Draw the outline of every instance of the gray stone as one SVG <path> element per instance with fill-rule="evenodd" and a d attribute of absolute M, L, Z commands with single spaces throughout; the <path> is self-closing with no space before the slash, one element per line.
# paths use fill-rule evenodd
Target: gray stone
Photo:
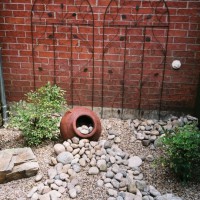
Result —
<path fill-rule="evenodd" d="M 114 177 L 114 173 L 113 172 L 109 170 L 108 172 L 107 170 L 106 177 L 109 178 L 113 178 Z"/>
<path fill-rule="evenodd" d="M 129 183 L 128 186 L 128 192 L 135 194 L 136 194 L 137 190 L 135 183 Z"/>
<path fill-rule="evenodd" d="M 148 190 L 148 188 L 145 181 L 138 181 L 140 180 L 136 181 L 136 187 L 141 191 L 147 192 Z"/>
<path fill-rule="evenodd" d="M 134 194 L 127 192 L 125 192 L 125 195 L 124 200 L 134 200 L 135 196 Z"/>
<path fill-rule="evenodd" d="M 99 173 L 99 169 L 96 167 L 91 167 L 88 172 L 90 175 L 95 175 Z"/>
<path fill-rule="evenodd" d="M 56 155 L 59 155 L 60 153 L 65 151 L 65 146 L 61 144 L 55 144 L 54 147 L 54 153 L 55 151 Z"/>
<path fill-rule="evenodd" d="M 114 163 L 111 170 L 115 173 L 118 173 L 120 169 L 119 165 L 115 164 Z"/>
<path fill-rule="evenodd" d="M 156 189 L 154 186 L 150 185 L 149 187 L 149 191 L 151 195 L 155 197 L 160 196 L 161 196 L 161 193 L 157 190 Z"/>
<path fill-rule="evenodd" d="M 17 148 L 15 149 L 8 149 L 0 151 L 0 160 L 2 160 L 5 162 L 0 162 L 0 183 L 7 182 L 9 181 L 27 177 L 30 177 L 36 175 L 39 169 L 39 164 L 38 166 L 37 160 L 31 149 L 32 148 Z"/>
<path fill-rule="evenodd" d="M 117 173 L 114 177 L 116 180 L 121 181 L 123 177 L 123 174 L 121 173 Z"/>
<path fill-rule="evenodd" d="M 74 199 L 75 198 L 77 197 L 77 193 L 75 188 L 71 188 L 69 191 L 69 196 Z"/>
<path fill-rule="evenodd" d="M 116 200 L 124 200 L 123 197 L 119 196 L 117 196 Z"/>
<path fill-rule="evenodd" d="M 142 140 L 142 145 L 145 146 L 149 146 L 151 142 L 152 141 L 148 140 L 144 139 L 146 140 Z"/>
<path fill-rule="evenodd" d="M 49 179 L 53 179 L 57 174 L 57 170 L 54 168 L 50 168 L 48 171 L 48 175 Z"/>
<path fill-rule="evenodd" d="M 110 141 L 106 141 L 104 144 L 104 148 L 107 149 L 112 147 L 112 145 Z"/>
<path fill-rule="evenodd" d="M 143 195 L 142 200 L 154 200 L 154 198 L 150 196 L 144 196 Z"/>
<path fill-rule="evenodd" d="M 73 156 L 70 152 L 64 152 L 60 153 L 57 157 L 57 161 L 63 164 L 63 165 L 68 164 L 70 164 L 74 157 Z"/>
<path fill-rule="evenodd" d="M 128 166 L 132 168 L 135 167 L 139 167 L 142 163 L 142 162 L 141 158 L 137 156 L 132 156 L 134 157 L 130 157 L 128 161 Z"/>
<path fill-rule="evenodd" d="M 167 194 L 160 196 L 158 196 L 153 199 L 157 200 L 181 200 L 183 199 L 177 196 L 174 196 L 174 195 L 170 193 L 171 194 Z"/>
<path fill-rule="evenodd" d="M 107 167 L 106 162 L 105 160 L 98 160 L 97 163 L 97 167 L 98 167 L 100 171 L 107 171 Z"/>
<path fill-rule="evenodd" d="M 112 184 L 114 188 L 118 189 L 120 185 L 118 181 L 116 179 L 112 179 L 111 181 L 111 185 Z"/>
<path fill-rule="evenodd" d="M 111 196 L 117 197 L 117 191 L 113 189 L 108 189 L 107 192 L 108 195 Z"/>

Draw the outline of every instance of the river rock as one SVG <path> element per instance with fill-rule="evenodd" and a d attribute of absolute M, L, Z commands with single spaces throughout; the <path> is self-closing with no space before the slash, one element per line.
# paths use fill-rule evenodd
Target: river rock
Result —
<path fill-rule="evenodd" d="M 91 167 L 88 172 L 90 175 L 95 175 L 99 173 L 99 169 L 96 167 Z"/>
<path fill-rule="evenodd" d="M 132 156 L 134 157 L 130 157 L 128 161 L 128 166 L 132 168 L 135 167 L 139 167 L 142 163 L 142 162 L 141 158 L 137 156 Z"/>
<path fill-rule="evenodd" d="M 61 144 L 55 144 L 54 146 L 54 150 L 56 154 L 56 155 L 60 154 L 60 153 L 65 151 L 65 146 Z"/>
<path fill-rule="evenodd" d="M 72 161 L 74 157 L 73 156 L 70 152 L 61 152 L 57 157 L 57 161 L 63 164 L 63 165 L 71 163 L 71 161 Z"/>

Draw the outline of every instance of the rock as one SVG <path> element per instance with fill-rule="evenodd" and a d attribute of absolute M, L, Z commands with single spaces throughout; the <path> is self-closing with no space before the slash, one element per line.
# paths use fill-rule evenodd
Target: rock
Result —
<path fill-rule="evenodd" d="M 186 116 L 188 120 L 193 121 L 198 121 L 198 118 L 194 117 L 190 115 L 188 115 Z"/>
<path fill-rule="evenodd" d="M 39 196 L 39 200 L 51 200 L 49 193 Z"/>
<path fill-rule="evenodd" d="M 64 152 L 60 153 L 57 157 L 57 161 L 63 164 L 63 165 L 71 163 L 71 161 L 72 161 L 74 157 L 73 156 L 70 152 Z"/>
<path fill-rule="evenodd" d="M 123 177 L 123 174 L 121 173 L 117 173 L 114 177 L 116 180 L 121 181 Z"/>
<path fill-rule="evenodd" d="M 79 144 L 79 140 L 80 141 L 78 137 L 74 137 L 71 139 L 73 143 L 78 144 Z"/>
<path fill-rule="evenodd" d="M 142 145 L 145 146 L 149 146 L 151 142 L 150 140 L 142 140 Z"/>
<path fill-rule="evenodd" d="M 69 146 L 66 148 L 67 152 L 71 152 L 69 153 L 73 152 L 73 148 L 70 146 Z"/>
<path fill-rule="evenodd" d="M 61 144 L 55 144 L 54 146 L 54 150 L 56 154 L 56 155 L 60 154 L 60 153 L 65 151 L 65 146 Z"/>
<path fill-rule="evenodd" d="M 111 169 L 115 174 L 119 172 L 120 168 L 119 165 L 115 164 L 113 164 Z"/>
<path fill-rule="evenodd" d="M 115 143 L 120 143 L 121 141 L 120 137 L 115 137 L 114 140 Z"/>
<path fill-rule="evenodd" d="M 45 194 L 51 191 L 51 188 L 48 186 L 44 186 L 42 193 L 43 194 Z"/>
<path fill-rule="evenodd" d="M 56 158 L 52 157 L 51 158 L 50 165 L 56 165 L 57 163 L 57 162 Z"/>
<path fill-rule="evenodd" d="M 135 199 L 135 195 L 131 193 L 127 192 L 125 192 L 125 196 L 124 200 L 134 200 Z"/>
<path fill-rule="evenodd" d="M 38 188 L 36 186 L 32 188 L 29 192 L 27 196 L 29 198 L 31 198 L 33 194 L 37 191 Z"/>
<path fill-rule="evenodd" d="M 54 190 L 58 190 L 59 188 L 56 184 L 52 183 L 54 184 L 51 184 L 51 188 Z"/>
<path fill-rule="evenodd" d="M 76 173 L 73 169 L 69 169 L 68 172 L 68 173 L 71 177 L 69 178 L 76 177 Z"/>
<path fill-rule="evenodd" d="M 92 158 L 90 164 L 92 166 L 96 166 L 96 159 L 94 158 Z"/>
<path fill-rule="evenodd" d="M 81 185 L 76 185 L 75 187 L 77 194 L 80 194 L 82 190 L 80 186 Z"/>
<path fill-rule="evenodd" d="M 151 130 L 151 135 L 159 136 L 157 135 L 159 135 L 159 131 L 155 130 L 153 130 L 152 132 Z"/>
<path fill-rule="evenodd" d="M 90 175 L 95 175 L 99 173 L 99 169 L 96 167 L 91 167 L 88 172 Z"/>
<path fill-rule="evenodd" d="M 49 179 L 53 179 L 57 174 L 57 170 L 54 168 L 50 168 L 48 171 L 48 175 Z"/>
<path fill-rule="evenodd" d="M 71 180 L 71 184 L 75 187 L 77 184 L 78 186 L 79 180 L 75 178 Z"/>
<path fill-rule="evenodd" d="M 98 188 L 99 187 L 103 187 L 104 182 L 102 181 L 104 180 L 98 180 L 97 183 Z"/>
<path fill-rule="evenodd" d="M 108 140 L 111 140 L 115 138 L 115 135 L 108 135 Z"/>
<path fill-rule="evenodd" d="M 143 140 L 144 138 L 144 134 L 139 132 L 136 133 L 136 138 L 139 140 Z"/>
<path fill-rule="evenodd" d="M 154 186 L 150 185 L 149 187 L 149 191 L 152 196 L 154 197 L 161 196 L 161 193 L 157 190 L 156 190 Z"/>
<path fill-rule="evenodd" d="M 54 183 L 58 186 L 62 186 L 62 181 L 60 180 L 55 180 Z"/>
<path fill-rule="evenodd" d="M 109 170 L 108 172 L 107 170 L 106 177 L 109 178 L 113 178 L 114 177 L 114 173 L 113 172 Z"/>
<path fill-rule="evenodd" d="M 42 183 L 40 183 L 37 187 L 38 189 L 37 190 L 39 194 L 42 194 L 44 188 L 44 184 Z"/>
<path fill-rule="evenodd" d="M 113 188 L 113 185 L 110 183 L 106 183 L 104 186 L 107 188 Z"/>
<path fill-rule="evenodd" d="M 119 187 L 119 181 L 115 180 L 117 179 L 112 179 L 111 181 L 111 185 L 112 184 L 114 188 L 118 189 Z"/>
<path fill-rule="evenodd" d="M 136 183 L 136 187 L 141 191 L 147 192 L 148 190 L 147 186 L 145 181 L 141 181 L 137 180 Z"/>
<path fill-rule="evenodd" d="M 79 161 L 80 166 L 85 167 L 86 165 L 86 160 L 83 158 L 82 157 Z"/>
<path fill-rule="evenodd" d="M 132 168 L 135 167 L 139 167 L 142 163 L 142 162 L 141 158 L 137 156 L 132 156 L 134 157 L 130 157 L 128 161 L 128 166 Z"/>
<path fill-rule="evenodd" d="M 136 195 L 135 196 L 134 200 L 142 200 L 142 196 Z"/>
<path fill-rule="evenodd" d="M 61 193 L 57 191 L 53 190 L 49 192 L 49 193 L 51 200 L 57 200 L 57 198 L 61 197 Z"/>
<path fill-rule="evenodd" d="M 38 182 L 42 180 L 43 176 L 42 174 L 37 174 L 35 178 L 35 181 Z"/>
<path fill-rule="evenodd" d="M 154 156 L 152 155 L 148 155 L 146 158 L 146 160 L 150 162 L 154 161 Z"/>
<path fill-rule="evenodd" d="M 0 159 L 1 161 L 3 160 L 4 162 L 0 162 L 0 183 L 7 182 L 12 180 L 16 180 L 21 178 L 30 177 L 36 175 L 39 169 L 39 164 L 38 166 L 37 160 L 31 149 L 32 148 L 16 148 L 14 149 L 8 149 L 0 151 Z"/>
<path fill-rule="evenodd" d="M 107 149 L 112 147 L 112 145 L 110 141 L 106 141 L 104 144 L 104 148 Z"/>
<path fill-rule="evenodd" d="M 39 195 L 36 193 L 34 193 L 31 198 L 31 200 L 38 200 L 39 199 Z"/>
<path fill-rule="evenodd" d="M 97 163 L 97 167 L 98 167 L 100 171 L 107 171 L 107 167 L 106 162 L 105 160 L 98 160 Z"/>
<path fill-rule="evenodd" d="M 154 198 L 150 196 L 143 196 L 142 200 L 154 200 Z"/>
<path fill-rule="evenodd" d="M 128 192 L 135 194 L 136 194 L 137 190 L 135 183 L 129 183 L 128 186 Z"/>
<path fill-rule="evenodd" d="M 158 200 L 181 200 L 183 199 L 177 196 L 172 195 L 174 194 L 164 194 L 166 195 L 158 196 L 155 198 L 153 199 Z"/>
<path fill-rule="evenodd" d="M 77 193 L 75 188 L 71 188 L 69 191 L 69 196 L 74 199 L 75 198 L 77 197 Z"/>
<path fill-rule="evenodd" d="M 119 196 L 117 196 L 116 200 L 124 200 L 123 197 Z"/>
<path fill-rule="evenodd" d="M 81 171 L 80 165 L 77 163 L 75 164 L 73 164 L 72 167 L 75 172 L 78 173 Z"/>
<path fill-rule="evenodd" d="M 117 197 L 117 191 L 112 189 L 108 189 L 107 192 L 108 195 L 111 196 Z"/>

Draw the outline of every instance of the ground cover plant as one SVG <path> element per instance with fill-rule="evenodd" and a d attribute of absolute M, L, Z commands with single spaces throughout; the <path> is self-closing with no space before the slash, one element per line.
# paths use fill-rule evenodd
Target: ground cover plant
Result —
<path fill-rule="evenodd" d="M 200 165 L 200 131 L 197 127 L 196 124 L 188 124 L 182 127 L 178 127 L 172 132 L 168 132 L 161 138 L 161 142 L 163 145 L 162 147 L 164 151 L 164 155 L 161 157 L 160 161 L 164 166 L 168 166 L 175 174 L 181 180 L 185 182 L 190 180 L 193 178 L 197 179 L 196 178 L 200 176 L 199 163 Z"/>
<path fill-rule="evenodd" d="M 20 101 L 13 106 L 11 110 L 10 123 L 10 127 L 15 127 L 22 131 L 23 134 L 28 145 L 36 145 L 40 144 L 43 140 L 48 139 L 56 139 L 58 136 L 58 128 L 57 123 L 58 125 L 60 119 L 56 113 L 58 113 L 63 110 L 67 103 L 64 97 L 65 92 L 59 87 L 55 85 L 51 85 L 48 81 L 48 83 L 35 91 L 32 91 L 26 94 L 26 101 Z"/>

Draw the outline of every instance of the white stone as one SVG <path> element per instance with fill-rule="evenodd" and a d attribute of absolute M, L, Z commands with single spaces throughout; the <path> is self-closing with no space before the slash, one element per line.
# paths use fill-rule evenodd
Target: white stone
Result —
<path fill-rule="evenodd" d="M 135 167 L 139 167 L 142 163 L 142 162 L 141 158 L 137 156 L 132 156 L 134 157 L 130 157 L 128 161 L 128 166 L 132 168 Z"/>
<path fill-rule="evenodd" d="M 90 175 L 95 175 L 99 173 L 99 169 L 96 167 L 91 167 L 88 172 Z"/>
<path fill-rule="evenodd" d="M 60 153 L 57 157 L 57 161 L 65 165 L 66 164 L 72 163 L 71 162 L 73 159 L 73 155 L 69 152 L 64 152 Z"/>

